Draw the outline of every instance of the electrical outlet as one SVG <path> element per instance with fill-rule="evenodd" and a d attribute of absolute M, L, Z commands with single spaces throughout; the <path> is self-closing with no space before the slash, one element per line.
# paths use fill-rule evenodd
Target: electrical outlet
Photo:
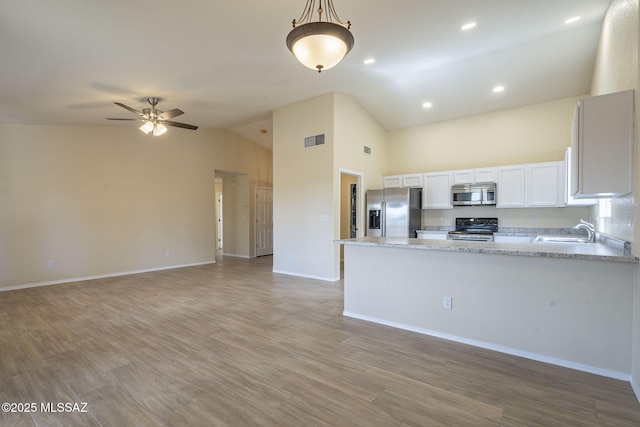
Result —
<path fill-rule="evenodd" d="M 55 266 L 54 265 L 53 261 L 49 260 L 51 261 L 48 261 L 47 266 L 47 268 L 51 269 Z"/>
<path fill-rule="evenodd" d="M 453 309 L 452 308 L 452 297 L 448 296 L 444 296 L 446 297 L 443 297 L 443 308 L 449 310 Z"/>
<path fill-rule="evenodd" d="M 172 253 L 171 250 L 172 249 L 167 249 L 166 252 L 166 256 L 169 257 L 170 257 Z"/>

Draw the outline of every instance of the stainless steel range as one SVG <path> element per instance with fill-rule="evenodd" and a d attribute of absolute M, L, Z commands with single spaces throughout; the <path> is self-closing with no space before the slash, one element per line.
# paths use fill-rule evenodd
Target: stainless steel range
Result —
<path fill-rule="evenodd" d="M 455 231 L 449 231 L 447 238 L 450 240 L 459 240 L 482 241 L 490 242 L 494 240 L 493 233 L 498 231 L 498 218 L 456 218 L 456 227 Z"/>

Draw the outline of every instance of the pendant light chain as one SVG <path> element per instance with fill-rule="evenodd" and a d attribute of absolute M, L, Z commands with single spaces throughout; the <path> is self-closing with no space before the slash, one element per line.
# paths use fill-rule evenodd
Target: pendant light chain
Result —
<path fill-rule="evenodd" d="M 318 7 L 316 10 L 315 6 L 316 0 L 307 0 L 304 10 L 299 19 L 294 19 L 292 22 L 293 28 L 300 25 L 312 22 L 314 11 L 318 14 L 318 22 L 323 22 L 323 12 L 325 17 L 325 22 L 337 23 L 350 30 L 351 22 L 343 23 L 339 18 L 335 10 L 332 0 L 324 0 L 324 9 L 323 6 L 323 0 L 318 0 Z"/>

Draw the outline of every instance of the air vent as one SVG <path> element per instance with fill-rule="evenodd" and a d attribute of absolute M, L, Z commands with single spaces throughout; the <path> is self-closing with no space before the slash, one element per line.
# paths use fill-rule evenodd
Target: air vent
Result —
<path fill-rule="evenodd" d="M 364 147 L 364 154 L 369 155 L 373 154 L 372 153 L 371 147 L 365 146 Z"/>
<path fill-rule="evenodd" d="M 325 144 L 325 136 L 324 134 L 320 134 L 318 135 L 306 137 L 304 139 L 304 147 L 307 148 L 323 145 Z"/>

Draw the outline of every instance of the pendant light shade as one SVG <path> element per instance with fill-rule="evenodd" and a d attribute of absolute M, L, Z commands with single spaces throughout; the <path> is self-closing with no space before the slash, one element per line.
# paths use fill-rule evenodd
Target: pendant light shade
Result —
<path fill-rule="evenodd" d="M 318 10 L 318 22 L 311 22 L 315 8 L 316 0 L 308 0 L 303 14 L 299 20 L 293 20 L 293 29 L 288 35 L 286 41 L 287 47 L 304 66 L 319 72 L 335 67 L 353 47 L 354 41 L 353 36 L 349 30 L 351 23 L 344 24 L 340 22 L 336 14 L 331 0 L 319 1 Z M 324 9 L 328 10 L 324 21 L 322 21 Z"/>

